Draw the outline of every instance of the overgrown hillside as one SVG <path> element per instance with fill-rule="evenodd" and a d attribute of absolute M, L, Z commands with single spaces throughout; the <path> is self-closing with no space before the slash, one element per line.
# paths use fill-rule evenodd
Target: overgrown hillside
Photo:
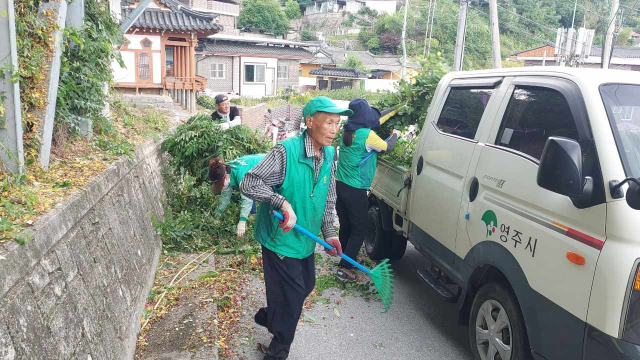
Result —
<path fill-rule="evenodd" d="M 557 27 L 570 27 L 573 16 L 574 2 L 570 0 L 498 0 L 502 55 L 504 60 L 516 51 L 544 44 L 547 41 L 555 41 Z M 466 70 L 491 67 L 491 38 L 489 26 L 489 10 L 488 5 L 469 6 L 464 65 Z M 403 11 L 399 11 L 391 16 L 386 15 L 380 16 L 370 28 L 363 28 L 357 38 L 364 47 L 374 53 L 390 53 L 401 54 L 401 37 L 403 17 Z M 448 62 L 452 62 L 453 58 L 459 11 L 459 0 L 437 0 L 437 9 L 435 14 L 431 50 L 441 53 Z M 425 31 L 427 27 L 429 0 L 410 0 L 407 27 L 407 50 L 409 56 L 422 55 L 425 47 Z M 585 26 L 596 30 L 595 44 L 602 43 L 603 28 L 609 16 L 609 5 L 607 1 L 597 0 L 579 0 L 575 20 L 575 27 Z M 630 10 L 638 5 L 636 0 L 624 0 L 620 2 L 626 6 L 624 16 L 619 16 L 617 21 L 624 20 L 623 28 L 617 41 L 619 45 L 631 45 L 630 32 L 640 25 L 640 18 L 637 11 Z"/>

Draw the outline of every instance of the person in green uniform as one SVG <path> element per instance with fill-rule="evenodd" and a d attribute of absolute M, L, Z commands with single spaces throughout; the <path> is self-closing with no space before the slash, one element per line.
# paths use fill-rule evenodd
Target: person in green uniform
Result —
<path fill-rule="evenodd" d="M 377 163 L 377 153 L 391 152 L 397 140 L 397 134 L 392 135 L 387 141 L 380 138 L 372 129 L 381 126 L 381 113 L 376 109 L 370 106 L 365 99 L 355 99 L 349 103 L 349 107 L 353 112 L 344 126 L 344 132 L 341 140 L 336 175 L 336 184 L 337 198 L 336 209 L 340 224 L 339 238 L 344 253 L 355 259 L 367 234 L 367 227 L 368 201 L 367 192 L 371 186 Z M 336 275 L 341 281 L 353 281 L 357 278 L 352 269 L 353 265 L 343 260 L 339 263 Z M 361 163 L 372 151 L 376 153 L 365 162 Z M 387 118 L 383 118 L 383 123 Z"/>
<path fill-rule="evenodd" d="M 267 306 L 258 310 L 254 317 L 256 323 L 267 328 L 273 336 L 264 360 L 287 359 L 305 299 L 315 286 L 315 242 L 292 228 L 297 224 L 314 234 L 322 233 L 323 239 L 335 248 L 331 251 L 324 250 L 333 255 L 341 255 L 341 249 L 334 225 L 335 191 L 335 149 L 330 145 L 339 129 L 340 115 L 352 115 L 351 110 L 339 108 L 327 97 L 317 97 L 310 100 L 302 110 L 307 128 L 301 135 L 282 141 L 275 146 L 259 164 L 246 174 L 241 186 L 242 193 L 260 203 L 256 219 L 255 237 L 262 246 L 262 255 Z M 285 221 L 279 222 L 270 212 L 276 208 L 282 212 Z"/>
<path fill-rule="evenodd" d="M 216 195 L 221 195 L 221 199 L 218 207 L 216 211 L 217 216 L 221 216 L 230 202 L 231 197 L 234 190 L 238 191 L 241 183 L 246 173 L 258 164 L 267 154 L 256 154 L 254 155 L 247 155 L 236 159 L 226 163 L 220 158 L 215 158 L 209 161 L 209 177 L 213 184 L 213 190 Z M 246 231 L 246 221 L 254 205 L 254 201 L 240 193 L 240 218 L 237 227 L 237 237 L 242 238 Z"/>

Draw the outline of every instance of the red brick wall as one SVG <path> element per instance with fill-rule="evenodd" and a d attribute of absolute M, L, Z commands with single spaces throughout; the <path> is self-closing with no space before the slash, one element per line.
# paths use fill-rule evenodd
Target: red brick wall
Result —
<path fill-rule="evenodd" d="M 239 107 L 242 124 L 254 129 L 265 129 L 265 115 L 267 112 L 266 104 L 260 104 L 252 107 Z M 271 117 L 276 119 L 285 118 L 294 123 L 290 126 L 290 130 L 299 130 L 302 119 L 302 107 L 287 105 L 282 106 L 271 109 Z"/>
<path fill-rule="evenodd" d="M 240 115 L 242 120 L 242 124 L 247 126 L 252 129 L 257 129 L 264 124 L 264 114 L 266 111 L 266 106 L 264 103 L 251 107 L 239 107 Z"/>

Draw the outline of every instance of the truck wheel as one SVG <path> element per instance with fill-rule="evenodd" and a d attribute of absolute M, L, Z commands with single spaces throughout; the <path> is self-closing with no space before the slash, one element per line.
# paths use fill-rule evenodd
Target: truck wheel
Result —
<path fill-rule="evenodd" d="M 364 243 L 366 252 L 370 259 L 375 260 L 380 260 L 386 257 L 389 249 L 389 243 L 391 239 L 387 231 L 382 228 L 382 221 L 380 211 L 377 206 L 370 206 L 368 213 L 368 219 L 369 231 Z"/>
<path fill-rule="evenodd" d="M 503 286 L 497 283 L 492 283 L 484 286 L 477 292 L 472 305 L 469 323 L 469 334 L 471 349 L 475 360 L 527 360 L 531 358 L 524 320 L 520 309 L 514 294 Z"/>
<path fill-rule="evenodd" d="M 392 240 L 389 246 L 389 250 L 387 256 L 390 261 L 395 261 L 401 259 L 404 255 L 406 250 L 407 244 L 407 238 L 401 235 L 393 234 Z"/>

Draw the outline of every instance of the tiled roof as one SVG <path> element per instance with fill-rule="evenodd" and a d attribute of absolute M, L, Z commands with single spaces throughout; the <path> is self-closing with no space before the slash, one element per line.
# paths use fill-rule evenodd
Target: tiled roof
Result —
<path fill-rule="evenodd" d="M 540 46 L 535 47 L 523 50 L 518 51 L 513 54 L 513 55 L 517 55 L 522 53 L 538 49 L 548 46 L 554 47 L 556 46 L 555 43 L 548 41 L 546 43 Z"/>
<path fill-rule="evenodd" d="M 305 63 L 310 64 L 329 65 L 334 65 L 334 63 L 332 59 L 331 58 L 323 57 L 314 57 L 314 58 L 308 61 L 304 62 Z"/>
<path fill-rule="evenodd" d="M 636 47 L 621 47 L 615 46 L 613 52 L 613 57 L 622 58 L 640 58 L 640 48 Z M 602 46 L 593 46 L 591 50 L 590 56 L 601 57 L 602 55 Z"/>
<path fill-rule="evenodd" d="M 197 51 L 211 52 L 217 54 L 238 54 L 261 55 L 272 55 L 285 57 L 304 58 L 308 59 L 312 58 L 312 54 L 308 51 L 302 48 L 297 47 L 260 45 L 248 43 L 244 43 L 229 41 L 205 39 L 200 39 Z"/>
<path fill-rule="evenodd" d="M 626 47 L 614 46 L 613 57 L 622 58 L 640 58 L 640 47 Z M 593 45 L 589 56 L 596 57 L 602 57 L 602 46 Z M 519 51 L 514 53 L 514 55 L 518 55 L 528 51 L 535 50 L 547 46 L 556 47 L 555 43 L 551 42 L 546 42 L 545 44 L 540 46 L 524 50 Z M 553 54 L 548 55 L 553 57 Z"/>
<path fill-rule="evenodd" d="M 311 70 L 309 73 L 312 75 L 325 76 L 345 78 L 367 78 L 366 74 L 355 69 L 340 68 L 336 68 L 320 67 L 322 68 Z"/>
<path fill-rule="evenodd" d="M 319 57 L 316 55 L 313 60 L 308 62 L 310 64 L 333 65 L 343 64 L 347 59 L 351 55 L 362 61 L 365 68 L 369 70 L 375 70 L 396 71 L 400 69 L 402 65 L 401 57 L 394 55 L 374 55 L 367 51 L 350 51 L 333 47 L 330 47 L 319 50 L 316 54 L 321 53 L 327 57 Z M 407 64 L 410 65 L 415 67 L 415 64 Z"/>
<path fill-rule="evenodd" d="M 146 30 L 188 31 L 195 31 L 213 34 L 223 30 L 223 26 L 217 23 L 217 16 L 204 13 L 192 10 L 176 0 L 156 0 L 160 3 L 165 5 L 170 9 L 162 9 L 155 7 L 151 8 L 147 7 L 143 12 L 136 20 L 131 27 Z M 136 2 L 133 0 L 121 0 L 123 19 L 127 19 L 131 14 L 135 8 L 129 6 Z"/>

